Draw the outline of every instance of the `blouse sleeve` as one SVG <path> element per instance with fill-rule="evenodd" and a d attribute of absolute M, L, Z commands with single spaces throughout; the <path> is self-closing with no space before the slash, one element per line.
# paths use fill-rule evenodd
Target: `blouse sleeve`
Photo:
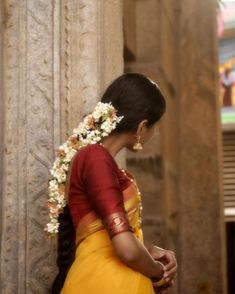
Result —
<path fill-rule="evenodd" d="M 84 163 L 83 174 L 83 178 L 86 188 L 86 192 L 93 209 L 101 219 L 111 238 L 122 232 L 129 231 L 133 231 L 128 221 L 124 206 L 122 190 L 120 188 L 117 176 L 117 167 L 115 162 L 111 155 L 106 152 L 109 152 L 105 150 L 100 146 L 92 146 L 93 148 L 88 152 Z"/>

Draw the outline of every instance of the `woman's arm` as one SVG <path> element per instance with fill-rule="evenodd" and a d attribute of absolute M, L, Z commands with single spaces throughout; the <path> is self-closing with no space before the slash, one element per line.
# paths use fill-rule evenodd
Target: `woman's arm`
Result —
<path fill-rule="evenodd" d="M 101 219 L 109 235 L 117 254 L 121 260 L 132 268 L 140 272 L 149 277 L 155 277 L 161 279 L 164 273 L 164 265 L 153 259 L 145 247 L 134 235 L 125 211 L 123 200 L 123 195 L 117 175 L 117 166 L 111 155 L 102 147 L 96 144 L 89 147 L 89 152 L 85 155 L 82 167 L 82 178 L 84 182 L 89 203 L 90 203 L 91 207 Z"/>
<path fill-rule="evenodd" d="M 154 260 L 148 251 L 145 247 L 135 236 L 132 232 L 127 231 L 116 235 L 112 238 L 112 242 L 117 255 L 123 262 L 135 270 L 140 272 L 145 275 L 151 278 L 155 277 L 156 278 L 161 279 L 164 274 L 164 266 L 159 262 Z"/>

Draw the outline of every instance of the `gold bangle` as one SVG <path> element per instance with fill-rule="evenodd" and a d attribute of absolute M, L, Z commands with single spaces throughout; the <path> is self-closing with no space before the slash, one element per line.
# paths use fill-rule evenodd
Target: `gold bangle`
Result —
<path fill-rule="evenodd" d="M 164 279 L 163 275 L 162 278 L 156 282 L 154 282 L 155 287 L 159 287 L 167 283 L 168 282 Z M 164 273 L 165 271 L 165 267 L 163 263 L 158 261 L 156 262 L 158 263 L 162 266 Z"/>
<path fill-rule="evenodd" d="M 165 283 L 166 285 L 166 280 L 164 278 L 160 278 L 162 279 L 160 280 L 154 284 L 156 288 L 157 287 L 160 287 L 164 285 Z"/>

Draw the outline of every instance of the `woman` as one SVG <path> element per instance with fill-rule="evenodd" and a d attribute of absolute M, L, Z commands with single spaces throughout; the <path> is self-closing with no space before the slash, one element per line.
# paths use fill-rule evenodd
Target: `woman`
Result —
<path fill-rule="evenodd" d="M 60 149 L 59 156 L 65 156 L 65 149 L 72 144 L 76 152 L 70 162 L 65 191 L 67 204 L 59 217 L 58 256 L 57 261 L 59 271 L 52 288 L 52 293 L 71 294 L 114 294 L 118 293 L 129 294 L 145 294 L 162 293 L 172 285 L 177 266 L 173 252 L 154 246 L 148 248 L 144 247 L 141 225 L 141 195 L 134 177 L 127 171 L 119 167 L 114 158 L 124 147 L 136 153 L 151 138 L 158 123 L 165 111 L 165 100 L 157 85 L 144 75 L 136 73 L 128 73 L 119 77 L 109 85 L 102 97 L 101 102 L 76 130 L 66 147 Z M 59 183 L 65 179 L 59 179 L 58 171 L 53 173 L 57 175 Z M 67 161 L 63 159 L 63 165 Z"/>

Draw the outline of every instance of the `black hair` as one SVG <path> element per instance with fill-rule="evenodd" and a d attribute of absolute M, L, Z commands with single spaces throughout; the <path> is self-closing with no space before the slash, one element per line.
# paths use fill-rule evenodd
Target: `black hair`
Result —
<path fill-rule="evenodd" d="M 72 221 L 71 215 L 67 204 L 63 209 L 63 213 L 59 214 L 58 220 L 59 224 L 58 240 L 57 249 L 57 259 L 56 263 L 58 267 L 59 271 L 53 283 L 51 290 L 51 294 L 60 294 L 68 271 L 75 258 L 75 230 Z"/>
<path fill-rule="evenodd" d="M 124 117 L 114 130 L 115 133 L 128 132 L 135 132 L 138 126 L 141 121 L 146 119 L 148 121 L 146 126 L 150 127 L 156 122 L 160 120 L 166 109 L 166 103 L 163 95 L 157 84 L 143 74 L 135 73 L 127 73 L 122 75 L 113 81 L 108 87 L 104 93 L 101 100 L 103 102 L 111 102 L 113 106 L 117 109 L 117 115 L 123 115 Z"/>
<path fill-rule="evenodd" d="M 118 133 L 131 132 L 135 132 L 140 122 L 145 119 L 147 120 L 147 126 L 150 127 L 156 122 L 160 120 L 166 109 L 166 103 L 164 97 L 159 88 L 155 83 L 143 74 L 135 73 L 126 73 L 115 79 L 106 89 L 101 99 L 101 102 L 110 102 L 117 109 L 117 115 L 123 115 L 124 117 L 113 132 Z M 68 206 L 66 206 L 63 213 L 59 217 L 59 224 L 60 222 L 58 237 L 58 250 L 57 265 L 60 270 L 53 283 L 51 294 L 59 294 L 62 288 L 68 271 L 75 257 L 75 232 Z"/>

